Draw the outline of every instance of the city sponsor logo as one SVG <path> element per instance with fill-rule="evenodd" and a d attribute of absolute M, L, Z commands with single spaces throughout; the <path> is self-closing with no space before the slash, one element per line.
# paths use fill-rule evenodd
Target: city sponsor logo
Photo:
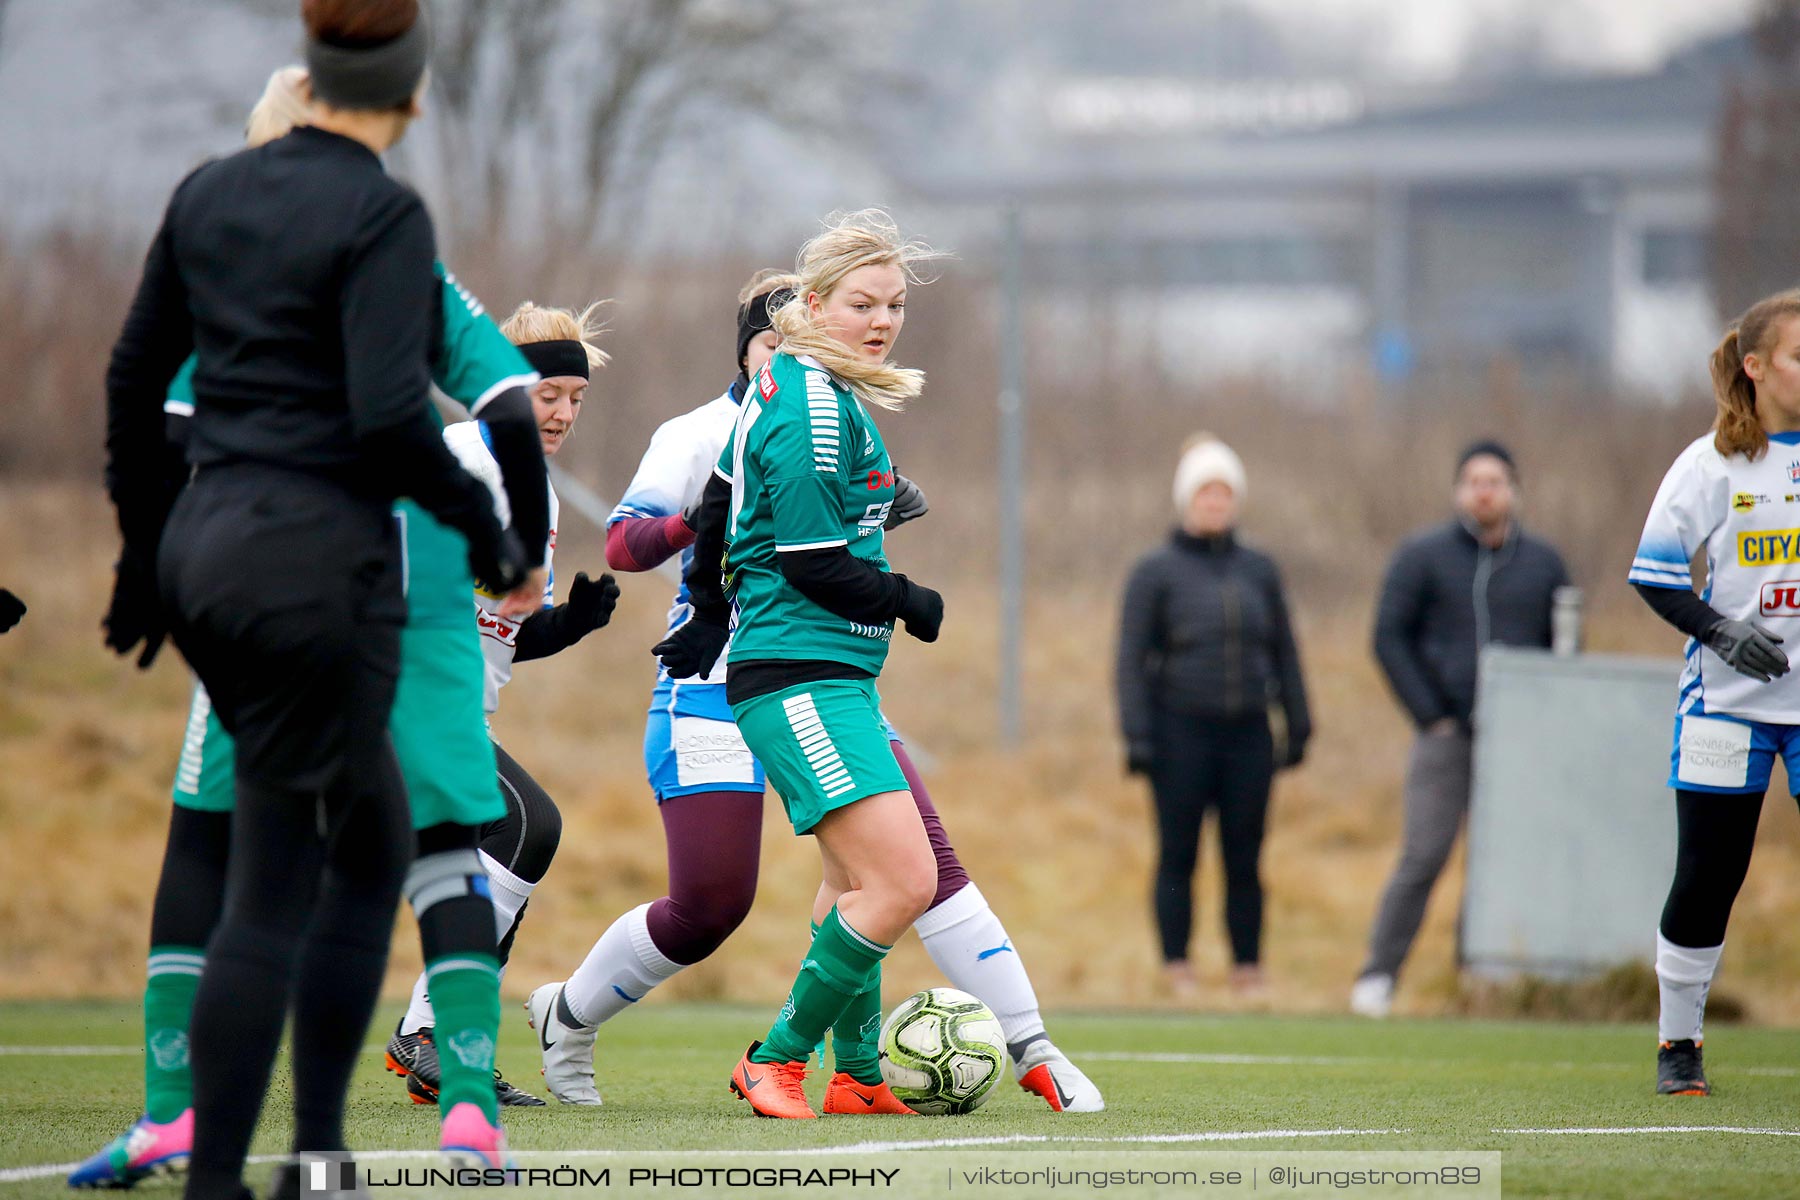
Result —
<path fill-rule="evenodd" d="M 764 364 L 757 375 L 757 386 L 762 399 L 766 402 L 776 393 L 777 389 L 769 364 Z"/>
<path fill-rule="evenodd" d="M 1737 563 L 1742 566 L 1764 566 L 1794 564 L 1800 563 L 1800 529 L 1791 528 L 1778 530 L 1744 531 L 1737 534 Z"/>
<path fill-rule="evenodd" d="M 1740 492 L 1734 494 L 1732 501 L 1733 510 L 1739 512 L 1750 512 L 1759 504 L 1769 504 L 1773 502 L 1771 497 L 1754 493 Z"/>
<path fill-rule="evenodd" d="M 1762 584 L 1760 599 L 1760 614 L 1765 617 L 1787 617 L 1800 616 L 1800 580 L 1785 580 Z"/>

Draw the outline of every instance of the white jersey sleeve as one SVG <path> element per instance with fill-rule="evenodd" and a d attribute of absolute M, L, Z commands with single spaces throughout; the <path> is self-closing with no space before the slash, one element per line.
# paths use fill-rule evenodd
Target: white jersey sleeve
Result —
<path fill-rule="evenodd" d="M 660 518 L 680 513 L 700 494 L 719 451 L 718 417 L 725 411 L 735 415 L 735 405 L 715 412 L 716 401 L 663 423 L 654 434 L 625 493 L 609 517 L 608 525 L 627 518 Z"/>
<path fill-rule="evenodd" d="M 1666 473 L 1650 509 L 1627 580 L 1633 584 L 1670 588 L 1692 588 L 1691 563 L 1731 513 L 1732 485 L 1728 467 L 1714 447 L 1710 432 L 1687 447 Z"/>
<path fill-rule="evenodd" d="M 510 681 L 516 652 L 516 640 L 521 621 L 500 616 L 498 612 L 500 598 L 477 587 L 474 597 L 474 611 L 486 667 L 484 709 L 490 714 L 497 710 L 499 691 Z M 510 507 L 505 494 L 501 470 L 486 441 L 483 429 L 478 420 L 451 424 L 444 429 L 444 440 L 466 470 L 486 484 L 493 496 L 497 515 L 503 525 L 510 524 Z M 549 494 L 550 531 L 544 558 L 546 577 L 542 606 L 548 608 L 554 604 L 554 554 L 560 505 L 553 487 Z"/>

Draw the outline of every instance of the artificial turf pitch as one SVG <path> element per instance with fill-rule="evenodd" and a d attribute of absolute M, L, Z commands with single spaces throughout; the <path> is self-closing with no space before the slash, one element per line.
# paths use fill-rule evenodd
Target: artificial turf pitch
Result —
<path fill-rule="evenodd" d="M 1363 1022 L 1334 1018 L 1057 1014 L 1051 1030 L 1107 1094 L 1107 1112 L 1059 1116 L 1006 1080 L 997 1096 L 974 1115 L 940 1118 L 873 1117 L 794 1122 L 757 1120 L 726 1088 L 730 1068 L 769 1014 L 740 1007 L 657 1005 L 629 1015 L 603 1032 L 597 1060 L 603 1108 L 508 1109 L 503 1116 L 515 1151 L 753 1151 L 909 1140 L 985 1139 L 966 1153 L 1149 1149 L 1164 1151 L 1480 1150 L 1501 1152 L 1506 1197 L 1800 1197 L 1800 1031 L 1724 1027 L 1711 1031 L 1706 1060 L 1716 1093 L 1707 1099 L 1654 1096 L 1654 1036 L 1643 1026 L 1453 1021 Z M 0 1005 L 0 1200 L 70 1195 L 50 1168 L 84 1158 L 141 1111 L 140 1010 L 126 1003 L 31 1003 Z M 352 1145 L 400 1150 L 435 1147 L 435 1110 L 406 1103 L 399 1080 L 382 1072 L 379 1048 L 398 1011 L 383 1008 L 351 1095 L 347 1128 Z M 516 1005 L 507 1006 L 499 1064 L 513 1082 L 543 1095 L 537 1046 Z M 274 1155 L 285 1149 L 285 1058 L 252 1153 Z M 261 1194 L 270 1168 L 257 1164 L 246 1179 Z M 169 1197 L 174 1189 L 152 1181 L 138 1190 Z M 825 1076 L 813 1076 L 808 1093 L 819 1104 Z"/>

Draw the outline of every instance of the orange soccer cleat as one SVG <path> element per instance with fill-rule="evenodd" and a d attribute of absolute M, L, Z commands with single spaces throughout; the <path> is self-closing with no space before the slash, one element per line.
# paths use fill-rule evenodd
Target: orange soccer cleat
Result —
<path fill-rule="evenodd" d="M 817 1118 L 804 1093 L 803 1081 L 807 1073 L 804 1062 L 759 1063 L 751 1061 L 751 1056 L 760 1046 L 761 1042 L 753 1042 L 735 1068 L 729 1085 L 732 1092 L 750 1103 L 757 1116 L 797 1119 Z"/>
<path fill-rule="evenodd" d="M 826 1092 L 823 1108 L 824 1115 L 863 1115 L 874 1114 L 919 1115 L 900 1101 L 886 1082 L 870 1085 L 860 1083 L 847 1073 L 837 1072 L 831 1080 Z"/>

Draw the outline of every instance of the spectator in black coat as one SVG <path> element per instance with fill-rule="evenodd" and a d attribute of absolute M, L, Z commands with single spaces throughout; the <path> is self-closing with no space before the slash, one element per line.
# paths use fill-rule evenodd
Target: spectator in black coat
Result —
<path fill-rule="evenodd" d="M 1206 434 L 1189 442 L 1175 474 L 1174 501 L 1181 522 L 1166 544 L 1144 556 L 1133 570 L 1125 593 L 1117 666 L 1117 689 L 1129 771 L 1150 777 L 1158 817 L 1159 859 L 1152 894 L 1167 979 L 1177 995 L 1191 995 L 1196 981 L 1188 960 L 1192 910 L 1192 885 L 1202 821 L 1207 809 L 1216 809 L 1226 877 L 1226 923 L 1235 965 L 1232 983 L 1246 993 L 1261 989 L 1260 944 L 1263 899 L 1258 865 L 1273 772 L 1300 763 L 1311 728 L 1301 670 L 1279 573 L 1270 557 L 1241 543 L 1234 533 L 1246 488 L 1243 464 L 1227 445 Z M 1270 705 L 1278 705 L 1284 718 L 1279 750 L 1268 722 Z"/>
<path fill-rule="evenodd" d="M 1516 468 L 1510 452 L 1498 442 L 1482 441 L 1467 447 L 1457 464 L 1453 519 L 1420 532 L 1403 544 L 1390 564 L 1377 610 L 1373 647 L 1390 684 L 1418 729 L 1404 788 L 1404 845 L 1371 933 L 1369 956 L 1350 995 L 1353 1012 L 1379 1018 L 1389 1011 L 1396 976 L 1422 920 L 1430 892 L 1449 855 L 1469 805 L 1472 761 L 1472 724 L 1480 648 L 1486 644 L 1549 647 L 1554 592 L 1569 582 L 1564 564 L 1552 545 L 1523 531 L 1516 515 Z"/>

